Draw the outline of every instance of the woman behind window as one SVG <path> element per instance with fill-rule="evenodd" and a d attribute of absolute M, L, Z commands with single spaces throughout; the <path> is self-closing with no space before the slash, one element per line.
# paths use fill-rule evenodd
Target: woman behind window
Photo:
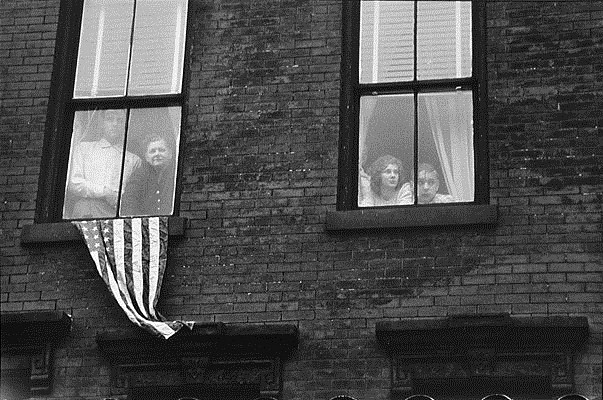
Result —
<path fill-rule="evenodd" d="M 395 157 L 390 155 L 384 155 L 375 160 L 370 166 L 367 174 L 361 169 L 359 175 L 359 207 L 365 207 L 378 206 L 401 205 L 412 204 L 412 189 L 410 183 L 404 183 L 403 179 L 404 175 L 401 161 Z"/>
<path fill-rule="evenodd" d="M 173 208 L 175 159 L 174 161 L 175 145 L 166 138 L 159 135 L 153 135 L 146 140 L 144 157 L 145 161 L 141 166 L 134 171 L 125 189 L 121 206 L 121 215 L 130 216 L 149 216 L 168 215 L 172 214 Z"/>

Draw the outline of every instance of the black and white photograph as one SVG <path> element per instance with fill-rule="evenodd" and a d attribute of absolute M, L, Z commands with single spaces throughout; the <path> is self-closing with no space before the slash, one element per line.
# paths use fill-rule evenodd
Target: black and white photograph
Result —
<path fill-rule="evenodd" d="M 0 400 L 603 400 L 603 2 L 582 0 L 0 0 Z"/>

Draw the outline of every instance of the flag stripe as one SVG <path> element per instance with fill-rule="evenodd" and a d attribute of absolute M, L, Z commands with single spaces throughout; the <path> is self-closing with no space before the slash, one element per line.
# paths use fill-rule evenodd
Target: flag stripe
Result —
<path fill-rule="evenodd" d="M 111 290 L 116 298 L 118 297 L 122 299 L 130 310 L 134 310 L 130 295 L 130 291 L 128 289 L 128 281 L 132 279 L 127 275 L 131 275 L 131 268 L 125 269 L 125 254 L 126 250 L 125 245 L 125 241 L 123 227 L 123 220 L 115 220 L 113 223 L 113 234 L 115 259 L 115 263 L 117 291 L 111 286 Z"/>
<path fill-rule="evenodd" d="M 131 223 L 132 263 L 132 279 L 134 296 L 138 307 L 138 309 L 143 316 L 149 318 L 143 301 L 143 284 L 142 261 L 142 243 L 141 220 L 138 218 L 132 220 Z"/>
<path fill-rule="evenodd" d="M 145 315 L 149 318 L 153 318 L 152 308 L 152 304 L 148 302 L 149 284 L 149 275 L 152 263 L 152 261 L 149 256 L 150 248 L 152 244 L 150 243 L 149 220 L 144 218 L 141 222 L 141 232 L 142 242 L 141 257 L 143 261 L 142 276 L 142 301 L 144 305 Z"/>
<path fill-rule="evenodd" d="M 160 226 L 158 218 L 151 218 L 149 221 L 149 244 L 150 242 L 149 251 L 149 284 L 148 301 L 151 314 L 156 319 L 155 308 L 157 301 L 156 297 L 158 281 L 160 252 Z"/>
<path fill-rule="evenodd" d="M 98 272 L 106 284 L 111 293 L 127 316 L 133 323 L 167 339 L 185 325 L 192 329 L 192 322 L 175 321 L 167 322 L 155 309 L 159 296 L 167 255 L 167 218 L 152 217 L 148 218 L 119 219 L 100 221 L 74 221 L 85 240 Z"/>

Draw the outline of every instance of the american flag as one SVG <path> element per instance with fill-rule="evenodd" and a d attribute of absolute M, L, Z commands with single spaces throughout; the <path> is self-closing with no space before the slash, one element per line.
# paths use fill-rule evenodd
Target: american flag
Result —
<path fill-rule="evenodd" d="M 167 321 L 155 309 L 159 296 L 166 264 L 168 238 L 167 217 L 150 217 L 106 220 L 74 221 L 74 223 L 82 234 L 99 274 L 122 309 L 133 323 L 157 335 L 167 339 L 177 332 L 184 324 L 192 328 L 192 323 L 179 321 Z"/>

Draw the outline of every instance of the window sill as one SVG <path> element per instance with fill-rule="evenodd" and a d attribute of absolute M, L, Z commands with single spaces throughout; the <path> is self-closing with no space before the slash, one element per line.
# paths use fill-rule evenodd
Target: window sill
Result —
<path fill-rule="evenodd" d="M 450 225 L 494 225 L 497 221 L 497 207 L 493 205 L 464 204 L 442 205 L 387 208 L 377 208 L 329 212 L 326 219 L 326 231 L 367 229 L 376 228 L 399 228 L 445 226 Z"/>
<path fill-rule="evenodd" d="M 49 243 L 78 241 L 82 240 L 77 228 L 71 222 L 58 222 L 56 223 L 38 223 L 24 226 L 21 233 L 21 244 Z M 168 222 L 168 232 L 170 236 L 183 236 L 187 223 L 187 219 L 182 217 L 169 217 Z"/>

